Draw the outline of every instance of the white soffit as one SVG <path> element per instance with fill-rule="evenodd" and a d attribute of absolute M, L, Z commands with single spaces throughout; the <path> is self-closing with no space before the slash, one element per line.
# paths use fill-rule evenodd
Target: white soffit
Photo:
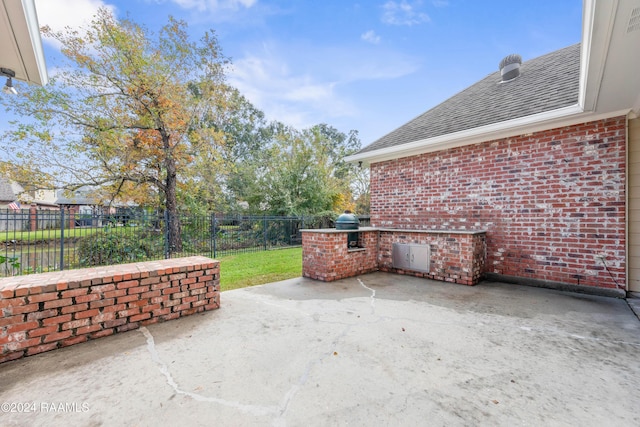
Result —
<path fill-rule="evenodd" d="M 592 51 L 592 58 L 589 62 L 587 92 L 592 87 L 591 74 L 597 68 L 601 69 L 601 80 L 592 82 L 599 85 L 593 110 L 597 113 L 619 110 L 626 108 L 631 109 L 638 108 L 637 104 L 640 94 L 640 0 L 630 0 L 608 1 L 598 0 L 595 6 L 595 17 L 591 39 L 598 44 L 599 51 Z M 606 16 L 601 20 L 598 16 Z M 598 58 L 598 53 L 604 57 Z"/>
<path fill-rule="evenodd" d="M 34 0 L 0 0 L 0 67 L 15 71 L 15 79 L 39 85 L 46 85 L 48 78 Z"/>

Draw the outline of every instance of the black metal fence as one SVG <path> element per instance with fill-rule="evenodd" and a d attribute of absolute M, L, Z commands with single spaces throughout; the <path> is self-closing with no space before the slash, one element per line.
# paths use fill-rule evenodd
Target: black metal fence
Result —
<path fill-rule="evenodd" d="M 179 220 L 181 232 L 178 246 L 170 244 L 169 231 L 172 219 L 164 213 L 128 212 L 113 214 L 79 214 L 67 209 L 53 210 L 25 210 L 18 211 L 0 210 L 0 276 L 7 276 L 94 266 L 115 264 L 193 255 L 203 255 L 214 257 L 230 254 L 301 246 L 301 228 L 324 228 L 334 226 L 330 218 L 320 217 L 253 216 L 216 214 L 202 215 L 180 215 Z"/>

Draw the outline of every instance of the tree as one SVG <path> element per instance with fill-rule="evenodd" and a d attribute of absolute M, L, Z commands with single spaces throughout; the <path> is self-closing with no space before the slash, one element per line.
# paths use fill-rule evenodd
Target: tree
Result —
<path fill-rule="evenodd" d="M 55 186 L 73 190 L 88 185 L 109 190 L 113 198 L 119 195 L 140 199 L 156 198 L 172 219 L 168 235 L 172 250 L 181 251 L 180 226 L 178 215 L 178 186 L 189 176 L 194 158 L 216 156 L 215 150 L 225 142 L 217 128 L 202 125 L 225 106 L 224 70 L 228 61 L 223 57 L 214 32 L 207 32 L 197 43 L 189 40 L 186 23 L 171 18 L 154 39 L 150 32 L 129 20 L 117 20 L 107 9 L 101 9 L 84 34 L 68 29 L 60 33 L 44 28 L 43 35 L 59 41 L 66 63 L 57 70 L 49 85 L 43 88 L 26 88 L 22 97 L 3 97 L 10 110 L 22 117 L 5 136 L 4 155 L 24 178 L 32 171 L 44 171 L 56 179 Z M 43 182 L 33 182 L 34 186 L 43 186 Z"/>
<path fill-rule="evenodd" d="M 244 170 L 244 198 L 254 210 L 268 211 L 273 214 L 288 215 L 316 214 L 353 208 L 350 184 L 355 169 L 353 165 L 344 162 L 343 157 L 358 150 L 360 143 L 354 130 L 347 135 L 326 124 L 322 124 L 300 131 L 276 122 L 270 126 L 271 142 L 258 153 L 251 167 Z"/>
<path fill-rule="evenodd" d="M 226 86 L 225 97 L 225 109 L 218 109 L 216 117 L 208 117 L 203 126 L 209 126 L 222 136 L 218 149 L 214 151 L 214 156 L 196 158 L 195 173 L 190 184 L 189 190 L 197 205 L 205 211 L 236 210 L 242 201 L 247 189 L 255 184 L 254 172 L 260 163 L 271 161 L 262 155 L 270 143 L 272 135 L 271 128 L 265 118 L 264 113 L 254 106 L 234 88 Z"/>

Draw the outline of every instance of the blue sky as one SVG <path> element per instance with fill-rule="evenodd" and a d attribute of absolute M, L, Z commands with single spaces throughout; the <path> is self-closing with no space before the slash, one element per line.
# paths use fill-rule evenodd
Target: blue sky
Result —
<path fill-rule="evenodd" d="M 368 144 L 496 70 L 501 59 L 508 54 L 518 53 L 526 60 L 581 41 L 582 0 L 314 0 L 36 0 L 40 24 L 57 29 L 82 26 L 99 6 L 112 7 L 117 17 L 129 17 L 153 31 L 161 27 L 170 15 L 187 22 L 194 39 L 209 29 L 215 30 L 225 55 L 232 59 L 233 65 L 228 74 L 228 80 L 269 117 L 301 129 L 319 123 L 327 123 L 344 132 L 354 129 L 359 131 L 363 146 Z M 45 56 L 51 69 L 57 48 L 45 40 Z"/>

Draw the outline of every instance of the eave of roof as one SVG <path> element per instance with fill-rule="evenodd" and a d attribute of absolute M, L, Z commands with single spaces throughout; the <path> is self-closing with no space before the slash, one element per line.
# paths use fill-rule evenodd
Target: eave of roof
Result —
<path fill-rule="evenodd" d="M 48 82 L 48 78 L 37 16 L 34 0 L 0 0 L 0 37 L 3 41 L 0 45 L 0 67 L 14 70 L 16 79 L 39 85 L 44 85 Z"/>

